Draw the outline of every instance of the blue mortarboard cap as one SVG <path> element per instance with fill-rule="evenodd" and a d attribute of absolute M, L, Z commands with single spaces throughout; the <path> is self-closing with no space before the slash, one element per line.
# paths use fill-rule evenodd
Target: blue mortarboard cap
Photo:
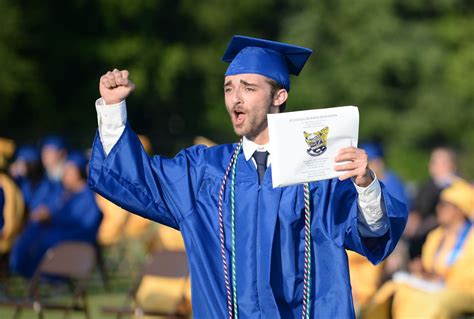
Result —
<path fill-rule="evenodd" d="M 367 142 L 369 143 L 362 143 L 359 147 L 365 150 L 368 156 L 368 159 L 371 160 L 379 158 L 383 158 L 384 156 L 383 150 L 380 144 L 371 142 Z"/>
<path fill-rule="evenodd" d="M 87 163 L 87 159 L 84 153 L 83 153 L 79 151 L 72 151 L 68 154 L 67 161 L 67 162 L 71 163 L 75 165 L 82 170 L 85 170 Z"/>
<path fill-rule="evenodd" d="M 38 162 L 40 161 L 40 157 L 38 149 L 36 147 L 29 145 L 24 145 L 26 146 L 21 146 L 17 151 L 16 155 L 16 159 L 22 160 L 28 162 Z"/>
<path fill-rule="evenodd" d="M 59 136 L 53 135 L 43 138 L 42 143 L 41 142 L 42 147 L 53 147 L 57 149 L 64 149 L 66 148 L 66 144 L 63 138 Z"/>
<path fill-rule="evenodd" d="M 223 62 L 231 62 L 225 74 L 226 75 L 234 75 L 246 73 L 253 73 L 262 75 L 272 79 L 281 85 L 288 91 L 290 90 L 290 83 L 289 74 L 298 75 L 312 53 L 311 49 L 279 42 L 237 35 L 235 35 L 230 42 L 222 58 Z"/>

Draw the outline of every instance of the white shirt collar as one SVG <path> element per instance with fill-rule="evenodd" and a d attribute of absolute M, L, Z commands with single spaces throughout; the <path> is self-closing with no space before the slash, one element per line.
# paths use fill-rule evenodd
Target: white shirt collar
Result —
<path fill-rule="evenodd" d="M 243 151 L 245 158 L 247 161 L 252 158 L 253 155 L 255 151 L 268 151 L 271 155 L 270 144 L 271 143 L 268 143 L 263 145 L 259 145 L 248 139 L 244 136 L 242 145 Z"/>

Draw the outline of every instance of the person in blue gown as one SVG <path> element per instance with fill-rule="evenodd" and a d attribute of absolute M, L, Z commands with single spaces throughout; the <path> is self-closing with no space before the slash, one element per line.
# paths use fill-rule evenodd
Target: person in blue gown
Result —
<path fill-rule="evenodd" d="M 43 256 L 48 249 L 64 241 L 80 241 L 96 244 L 96 236 L 102 217 L 95 200 L 95 194 L 87 187 L 86 178 L 86 158 L 81 153 L 73 153 L 68 157 L 65 167 L 64 174 L 62 178 L 63 190 L 60 195 L 53 201 L 47 201 L 39 205 L 31 214 L 25 229 L 13 247 L 10 259 L 10 267 L 12 271 L 27 278 L 33 275 Z"/>
<path fill-rule="evenodd" d="M 404 184 L 400 177 L 393 171 L 389 169 L 387 169 L 384 158 L 385 157 L 383 148 L 379 143 L 371 142 L 365 142 L 359 146 L 366 151 L 371 169 L 375 172 L 379 180 L 383 182 L 388 192 L 393 196 L 399 200 L 406 204 L 407 207 L 410 207 L 410 202 L 408 193 Z"/>
<path fill-rule="evenodd" d="M 67 152 L 66 143 L 64 139 L 60 136 L 54 135 L 49 135 L 42 139 L 41 144 L 41 161 L 45 169 L 48 180 L 60 182 L 64 171 L 64 166 L 67 156 Z"/>
<path fill-rule="evenodd" d="M 224 77 L 224 99 L 235 133 L 242 137 L 242 142 L 211 147 L 195 146 L 182 150 L 173 158 L 147 155 L 127 120 L 125 99 L 135 88 L 126 70 L 112 70 L 101 76 L 99 87 L 101 96 L 96 103 L 99 127 L 94 143 L 90 163 L 89 185 L 93 190 L 127 210 L 181 231 L 187 252 L 191 275 L 193 318 L 351 318 L 355 317 L 351 294 L 346 248 L 360 253 L 376 264 L 388 256 L 395 246 L 405 226 L 407 211 L 405 205 L 390 195 L 369 170 L 365 152 L 354 147 L 344 148 L 334 160 L 340 164 L 334 169 L 346 172 L 339 178 L 309 183 L 309 188 L 302 185 L 273 188 L 271 176 L 271 152 L 266 115 L 284 111 L 290 88 L 289 74 L 298 75 L 311 53 L 309 49 L 277 42 L 234 35 L 222 59 L 230 64 Z M 235 177 L 229 171 L 235 167 Z"/>
<path fill-rule="evenodd" d="M 26 145 L 19 148 L 17 152 L 15 160 L 12 166 L 12 175 L 19 186 L 24 199 L 28 214 L 34 212 L 41 204 L 53 201 L 57 198 L 62 191 L 62 185 L 60 181 L 50 180 L 47 176 L 42 165 L 39 151 L 34 146 Z"/>

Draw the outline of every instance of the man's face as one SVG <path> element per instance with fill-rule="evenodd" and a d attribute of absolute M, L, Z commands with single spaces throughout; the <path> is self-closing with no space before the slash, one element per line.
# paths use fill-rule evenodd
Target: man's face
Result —
<path fill-rule="evenodd" d="M 62 181 L 64 186 L 67 190 L 71 190 L 82 178 L 80 174 L 80 172 L 77 166 L 76 165 L 69 162 L 67 162 L 64 168 L 64 174 L 62 178 Z"/>
<path fill-rule="evenodd" d="M 459 216 L 463 216 L 463 212 L 457 207 L 453 204 L 442 200 L 437 204 L 436 208 L 437 218 L 437 222 L 442 226 L 448 226 L 452 224 L 453 222 L 458 220 Z"/>
<path fill-rule="evenodd" d="M 431 175 L 435 178 L 442 178 L 454 174 L 456 167 L 451 156 L 447 150 L 441 149 L 437 149 L 432 152 L 429 164 L 429 170 Z"/>
<path fill-rule="evenodd" d="M 240 74 L 238 75 L 226 76 L 224 80 L 224 94 L 226 107 L 231 119 L 235 133 L 240 136 L 245 136 L 253 141 L 261 133 L 267 129 L 267 113 L 276 113 L 280 110 L 278 106 L 273 105 L 272 89 L 266 77 L 256 74 Z"/>
<path fill-rule="evenodd" d="M 41 153 L 41 157 L 44 167 L 48 169 L 53 168 L 60 164 L 64 159 L 65 158 L 65 154 L 64 150 L 61 150 L 53 146 L 51 146 L 47 145 L 42 148 Z"/>

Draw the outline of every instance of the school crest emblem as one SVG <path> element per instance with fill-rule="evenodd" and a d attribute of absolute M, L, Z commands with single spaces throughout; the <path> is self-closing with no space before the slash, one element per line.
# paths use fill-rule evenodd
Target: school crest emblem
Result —
<path fill-rule="evenodd" d="M 312 156 L 319 156 L 323 154 L 327 149 L 327 140 L 329 129 L 329 127 L 324 127 L 324 128 L 316 132 L 312 133 L 307 133 L 306 131 L 302 132 L 304 133 L 305 140 L 308 146 L 307 153 Z"/>

